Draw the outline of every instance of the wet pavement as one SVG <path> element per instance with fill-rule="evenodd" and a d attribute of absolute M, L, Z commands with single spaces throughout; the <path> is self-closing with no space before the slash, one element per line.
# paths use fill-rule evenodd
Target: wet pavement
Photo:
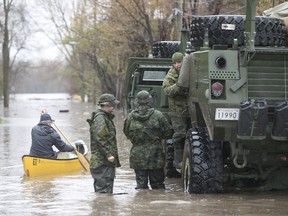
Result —
<path fill-rule="evenodd" d="M 0 117 L 5 120 L 0 126 L 0 183 L 0 215 L 88 215 L 111 216 L 178 215 L 195 215 L 199 216 L 210 215 L 288 215 L 287 201 L 288 201 L 287 191 L 247 191 L 233 190 L 222 194 L 206 195 L 187 194 L 183 192 L 179 179 L 166 179 L 166 190 L 135 190 L 134 172 L 129 167 L 128 157 L 131 145 L 122 132 L 122 127 L 124 118 L 121 110 L 117 110 L 115 120 L 120 158 L 122 167 L 117 169 L 116 177 L 114 185 L 114 195 L 95 194 L 93 190 L 93 178 L 88 174 L 82 173 L 30 178 L 25 178 L 21 158 L 23 154 L 28 154 L 31 143 L 31 128 L 38 123 L 41 109 L 46 108 L 55 120 L 57 125 L 71 142 L 82 138 L 89 145 L 89 128 L 86 119 L 90 117 L 90 113 L 96 108 L 89 104 L 71 100 L 68 95 L 53 94 L 55 95 L 16 95 L 15 99 L 10 101 L 10 107 L 7 111 L 3 109 L 3 101 L 0 101 Z M 59 112 L 66 110 L 70 112 Z"/>

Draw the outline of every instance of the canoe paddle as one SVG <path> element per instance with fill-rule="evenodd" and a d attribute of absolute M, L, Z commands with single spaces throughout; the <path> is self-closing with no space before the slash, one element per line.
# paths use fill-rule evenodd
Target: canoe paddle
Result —
<path fill-rule="evenodd" d="M 84 170 L 89 172 L 90 170 L 90 164 L 87 158 L 76 149 L 73 151 L 75 151 L 78 157 L 78 159 Z M 55 123 L 53 121 L 53 124 L 55 127 L 61 134 L 66 140 L 69 144 L 73 146 L 72 144 L 65 135 Z"/>

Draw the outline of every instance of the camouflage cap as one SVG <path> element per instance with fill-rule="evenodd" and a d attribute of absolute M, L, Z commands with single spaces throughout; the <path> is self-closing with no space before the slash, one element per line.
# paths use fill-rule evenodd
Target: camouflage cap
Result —
<path fill-rule="evenodd" d="M 143 90 L 139 92 L 138 92 L 136 96 L 137 103 L 142 105 L 143 104 L 149 104 L 150 102 L 151 97 L 148 91 Z"/>
<path fill-rule="evenodd" d="M 172 56 L 172 60 L 173 64 L 177 62 L 181 62 L 183 59 L 184 55 L 180 52 L 175 52 Z"/>
<path fill-rule="evenodd" d="M 120 103 L 114 96 L 114 95 L 106 93 L 105 93 L 101 95 L 98 102 L 98 105 L 107 106 L 114 106 Z"/>

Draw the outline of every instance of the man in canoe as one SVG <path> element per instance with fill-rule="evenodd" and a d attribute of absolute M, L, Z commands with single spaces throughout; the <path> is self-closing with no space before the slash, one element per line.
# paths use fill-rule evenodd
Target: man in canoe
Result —
<path fill-rule="evenodd" d="M 117 145 L 116 136 L 116 131 L 115 126 L 113 120 L 114 116 L 113 112 L 116 106 L 120 102 L 111 94 L 104 93 L 100 97 L 98 103 L 99 109 L 92 113 L 91 119 L 86 119 L 90 126 L 91 152 L 90 167 L 90 171 L 92 176 L 94 180 L 94 188 L 95 192 L 100 193 L 106 193 L 111 194 L 113 193 L 113 189 L 115 174 L 115 167 L 120 167 L 120 162 L 119 162 Z"/>
<path fill-rule="evenodd" d="M 42 111 L 42 113 L 40 117 L 40 121 L 37 125 L 33 127 L 31 132 L 32 140 L 32 144 L 30 150 L 30 154 L 31 156 L 48 158 L 56 159 L 57 157 L 57 152 L 53 150 L 52 146 L 55 146 L 59 151 L 60 152 L 71 152 L 75 150 L 75 146 L 67 144 L 62 140 L 60 136 L 57 132 L 52 126 L 52 124 L 54 121 L 51 117 L 47 112 Z"/>

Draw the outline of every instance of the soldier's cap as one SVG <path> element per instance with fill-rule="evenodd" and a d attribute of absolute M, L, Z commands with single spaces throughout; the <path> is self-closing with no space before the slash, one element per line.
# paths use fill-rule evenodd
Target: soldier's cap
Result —
<path fill-rule="evenodd" d="M 177 62 L 181 62 L 183 59 L 184 55 L 180 52 L 175 52 L 172 56 L 172 60 L 173 64 Z"/>
<path fill-rule="evenodd" d="M 136 100 L 138 104 L 142 105 L 147 104 L 149 104 L 152 97 L 151 96 L 148 91 L 143 90 L 139 92 L 138 92 L 136 96 Z"/>
<path fill-rule="evenodd" d="M 115 106 L 121 102 L 117 100 L 116 100 L 115 96 L 111 94 L 105 93 L 101 95 L 98 102 L 98 105 L 105 106 Z"/>

